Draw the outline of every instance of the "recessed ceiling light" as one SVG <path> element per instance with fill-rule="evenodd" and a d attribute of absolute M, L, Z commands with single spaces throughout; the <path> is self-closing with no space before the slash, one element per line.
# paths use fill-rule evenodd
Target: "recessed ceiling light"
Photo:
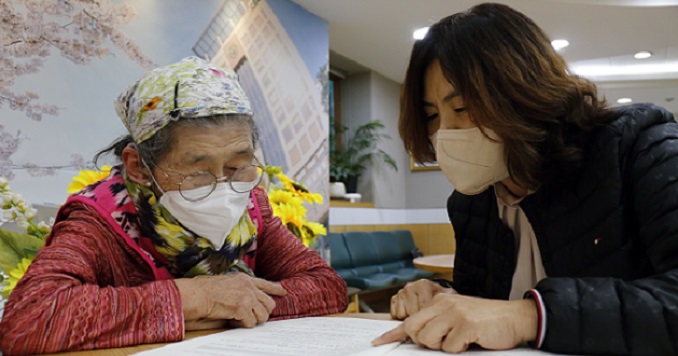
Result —
<path fill-rule="evenodd" d="M 569 46 L 569 41 L 562 39 L 556 39 L 558 40 L 553 40 L 551 43 L 553 47 L 556 51 L 558 51 L 568 46 Z"/>
<path fill-rule="evenodd" d="M 648 58 L 652 56 L 652 53 L 648 51 L 640 51 L 634 54 L 634 56 L 635 59 L 644 59 Z"/>
<path fill-rule="evenodd" d="M 417 40 L 419 40 L 423 39 L 426 35 L 428 31 L 429 27 L 425 27 L 417 29 L 413 32 L 413 38 Z"/>
<path fill-rule="evenodd" d="M 632 99 L 630 98 L 621 98 L 616 101 L 620 104 L 627 104 L 632 102 Z"/>
<path fill-rule="evenodd" d="M 618 76 L 645 75 L 662 75 L 678 73 L 678 61 L 673 61 L 664 63 L 646 64 L 620 65 L 613 66 L 611 65 L 572 65 L 572 70 L 577 74 L 582 76 L 593 77 Z"/>

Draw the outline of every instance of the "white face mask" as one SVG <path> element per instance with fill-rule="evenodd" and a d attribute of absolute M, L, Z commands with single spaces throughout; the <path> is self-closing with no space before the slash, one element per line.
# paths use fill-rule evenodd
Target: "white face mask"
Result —
<path fill-rule="evenodd" d="M 250 193 L 239 193 L 234 191 L 227 182 L 219 182 L 213 192 L 203 199 L 195 202 L 186 200 L 179 191 L 172 191 L 164 192 L 159 201 L 181 224 L 201 237 L 208 239 L 217 250 L 221 249 L 227 237 L 242 216 L 249 202 Z M 186 196 L 204 196 L 212 187 L 206 186 L 182 192 Z M 234 185 L 239 184 L 243 185 L 242 189 L 236 187 L 236 189 L 243 190 L 251 189 L 253 183 L 232 182 Z"/>
<path fill-rule="evenodd" d="M 430 138 L 436 150 L 436 158 L 443 172 L 456 189 L 463 194 L 470 195 L 478 194 L 486 190 L 490 185 L 509 177 L 506 161 L 504 157 L 504 144 L 489 140 L 477 127 L 470 129 L 440 129 Z M 493 138 L 497 138 L 493 131 L 485 128 L 485 132 Z"/>

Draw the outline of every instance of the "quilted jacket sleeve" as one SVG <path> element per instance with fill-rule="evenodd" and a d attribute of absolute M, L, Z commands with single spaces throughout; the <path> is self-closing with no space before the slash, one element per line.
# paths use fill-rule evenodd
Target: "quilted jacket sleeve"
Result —
<path fill-rule="evenodd" d="M 537 289 L 542 295 L 546 309 L 546 334 L 542 348 L 548 351 L 585 354 L 678 354 L 678 126 L 667 111 L 647 108 L 635 111 L 634 115 L 649 115 L 654 123 L 641 130 L 632 142 L 623 142 L 627 135 L 623 135 L 620 143 L 621 157 L 621 166 L 626 175 L 627 194 L 631 194 L 632 214 L 637 221 L 639 238 L 655 274 L 644 278 L 627 281 L 609 278 L 574 279 L 570 278 L 547 278 L 538 284 Z"/>
<path fill-rule="evenodd" d="M 178 291 L 172 280 L 143 282 L 143 278 L 136 278 L 138 283 L 130 285 L 132 279 L 119 268 L 123 263 L 134 263 L 129 254 L 103 222 L 92 212 L 81 209 L 71 213 L 67 219 L 54 225 L 52 244 L 41 249 L 26 273 L 13 291 L 6 305 L 0 329 L 0 345 L 3 355 L 53 353 L 63 351 L 121 347 L 139 344 L 177 341 L 183 339 L 184 329 L 182 307 Z"/>
<path fill-rule="evenodd" d="M 271 320 L 323 315 L 342 312 L 346 309 L 348 302 L 346 285 L 342 278 L 337 275 L 335 271 L 324 262 L 315 251 L 310 250 L 281 223 L 280 219 L 274 216 L 267 198 L 263 191 L 257 190 L 255 194 L 261 211 L 264 224 L 264 230 L 258 241 L 255 275 L 265 279 L 280 282 L 287 292 L 286 296 L 274 298 L 276 306 L 271 315 Z"/>

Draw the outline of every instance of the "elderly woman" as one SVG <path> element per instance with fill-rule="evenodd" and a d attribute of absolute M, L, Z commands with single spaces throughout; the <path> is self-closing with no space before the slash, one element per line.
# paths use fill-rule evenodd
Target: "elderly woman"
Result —
<path fill-rule="evenodd" d="M 178 63 L 152 70 L 118 98 L 116 108 L 130 134 L 109 147 L 122 161 L 107 178 L 70 197 L 61 208 L 47 243 L 10 296 L 0 328 L 1 347 L 5 354 L 29 354 L 128 346 L 137 344 L 180 341 L 187 330 L 223 327 L 252 327 L 265 321 L 342 312 L 347 304 L 345 282 L 314 252 L 309 250 L 274 217 L 265 192 L 258 185 L 262 177 L 262 170 L 254 154 L 257 136 L 249 103 L 233 72 L 212 66 L 201 59 L 190 57 Z"/>
<path fill-rule="evenodd" d="M 409 337 L 421 346 L 459 353 L 474 343 L 488 349 L 509 349 L 528 341 L 545 351 L 582 354 L 678 354 L 678 125 L 670 113 L 649 103 L 611 109 L 597 97 L 595 85 L 570 73 L 542 30 L 525 15 L 500 4 L 482 4 L 446 18 L 431 27 L 425 38 L 415 43 L 405 81 L 401 104 L 400 131 L 406 147 L 418 161 L 436 160 L 455 189 L 446 204 L 457 242 L 453 282 L 419 281 L 405 287 L 392 299 L 391 316 L 405 320 L 402 326 L 378 339 L 377 344 Z"/>

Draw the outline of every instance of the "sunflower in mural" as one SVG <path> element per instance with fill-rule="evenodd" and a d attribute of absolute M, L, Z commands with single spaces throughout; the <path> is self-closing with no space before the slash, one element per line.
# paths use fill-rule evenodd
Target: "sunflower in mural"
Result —
<path fill-rule="evenodd" d="M 318 236 L 327 234 L 325 226 L 319 223 L 309 222 L 306 217 L 307 211 L 304 206 L 304 202 L 311 204 L 322 204 L 323 200 L 322 194 L 312 193 L 301 184 L 291 179 L 283 173 L 280 167 L 274 166 L 266 166 L 265 170 L 269 177 L 268 196 L 275 216 L 279 217 L 284 225 L 308 247 Z M 277 178 L 280 184 L 270 184 L 274 177 Z"/>
<path fill-rule="evenodd" d="M 274 176 L 279 179 L 286 191 L 300 197 L 304 200 L 312 204 L 322 204 L 323 199 L 321 194 L 311 192 L 301 184 L 294 181 L 281 172 L 278 173 Z"/>
<path fill-rule="evenodd" d="M 89 185 L 97 182 L 109 176 L 111 168 L 112 166 L 104 165 L 101 170 L 80 170 L 79 174 L 73 178 L 73 180 L 70 184 L 67 189 L 68 193 L 71 194 L 76 193 L 80 191 L 85 187 Z"/>
<path fill-rule="evenodd" d="M 31 257 L 26 257 L 21 260 L 17 265 L 16 269 L 10 271 L 6 283 L 3 287 L 3 292 L 8 295 L 15 287 L 18 282 L 23 276 L 26 272 L 29 266 L 32 262 L 35 256 L 29 256 Z"/>

